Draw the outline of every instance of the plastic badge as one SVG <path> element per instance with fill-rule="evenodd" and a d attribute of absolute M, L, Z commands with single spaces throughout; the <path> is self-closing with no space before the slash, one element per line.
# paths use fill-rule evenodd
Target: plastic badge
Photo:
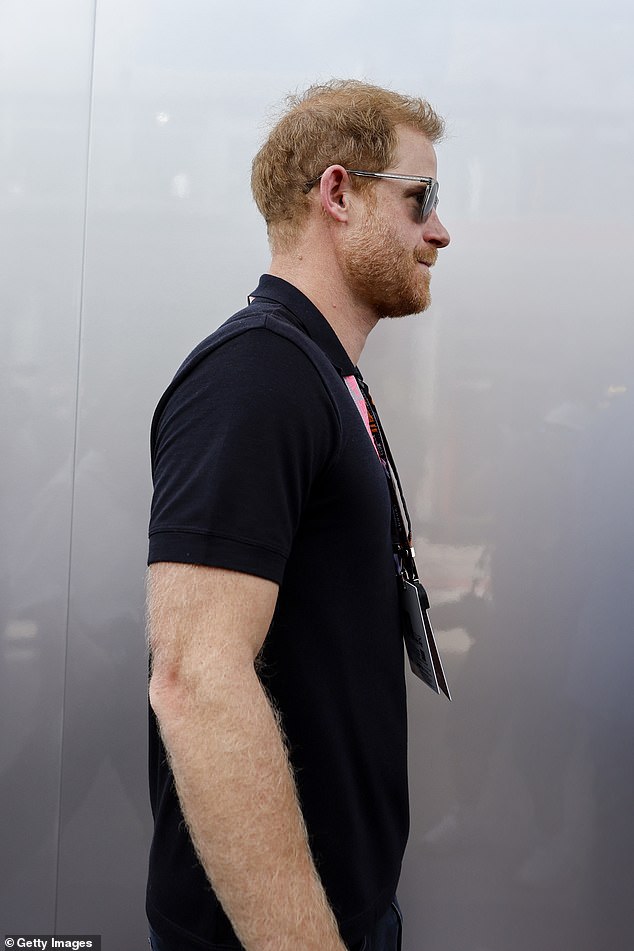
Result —
<path fill-rule="evenodd" d="M 437 693 L 441 691 L 451 700 L 450 694 L 428 613 L 429 603 L 425 589 L 418 580 L 412 581 L 401 578 L 401 600 L 404 638 L 412 672 Z"/>

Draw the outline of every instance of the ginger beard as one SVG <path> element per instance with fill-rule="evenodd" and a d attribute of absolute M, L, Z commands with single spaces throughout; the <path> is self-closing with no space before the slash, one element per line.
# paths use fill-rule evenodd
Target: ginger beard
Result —
<path fill-rule="evenodd" d="M 432 266 L 436 261 L 438 252 L 436 248 L 412 249 L 405 245 L 390 222 L 378 212 L 374 203 L 368 202 L 364 228 L 347 238 L 342 253 L 342 267 L 350 288 L 358 299 L 371 308 L 378 317 L 399 317 L 424 312 L 431 303 L 430 284 L 431 274 L 420 262 Z"/>

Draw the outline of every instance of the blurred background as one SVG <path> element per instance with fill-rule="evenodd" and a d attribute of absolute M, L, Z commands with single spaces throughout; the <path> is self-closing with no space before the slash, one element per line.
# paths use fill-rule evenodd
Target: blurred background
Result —
<path fill-rule="evenodd" d="M 623 0 L 539 0 L 519 6 L 496 0 L 298 5 L 196 0 L 2 0 L 0 7 L 0 432 L 3 446 L 0 569 L 0 782 L 3 816 L 0 855 L 0 927 L 6 932 L 101 933 L 104 951 L 146 948 L 144 884 L 150 820 L 146 783 L 146 664 L 143 628 L 143 585 L 150 486 L 147 433 L 153 407 L 186 352 L 242 305 L 269 263 L 265 232 L 249 193 L 250 163 L 285 94 L 332 76 L 360 78 L 429 99 L 448 121 L 448 136 L 439 149 L 440 215 L 453 237 L 432 277 L 434 304 L 426 315 L 379 326 L 361 360 L 397 457 L 414 519 L 418 558 L 455 702 L 450 704 L 410 678 L 412 831 L 399 894 L 406 918 L 405 951 L 632 951 L 634 729 L 634 625 L 630 603 L 634 557 L 634 385 L 631 257 L 634 243 L 634 8 Z"/>

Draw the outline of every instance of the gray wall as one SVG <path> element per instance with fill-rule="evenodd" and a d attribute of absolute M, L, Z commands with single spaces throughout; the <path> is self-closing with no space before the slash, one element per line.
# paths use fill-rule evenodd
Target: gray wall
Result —
<path fill-rule="evenodd" d="M 378 327 L 362 360 L 400 463 L 416 525 L 417 547 L 455 700 L 451 706 L 411 680 L 412 833 L 400 893 L 408 923 L 405 951 L 630 950 L 632 925 L 633 624 L 629 601 L 634 543 L 632 504 L 634 389 L 632 305 L 634 20 L 631 4 L 614 0 L 513 5 L 497 0 L 435 4 L 324 3 L 288 10 L 283 2 L 221 4 L 205 0 L 4 0 L 0 6 L 0 134 L 2 535 L 0 554 L 0 689 L 2 821 L 0 928 L 10 931 L 103 933 L 105 950 L 128 951 L 145 946 L 143 895 L 149 816 L 145 784 L 145 667 L 142 596 L 149 487 L 147 432 L 153 406 L 182 355 L 241 304 L 268 263 L 264 229 L 250 200 L 247 173 L 271 108 L 287 91 L 333 75 L 355 76 L 428 96 L 449 119 L 449 137 L 439 150 L 442 215 L 454 239 L 433 275 L 434 304 L 427 315 Z"/>

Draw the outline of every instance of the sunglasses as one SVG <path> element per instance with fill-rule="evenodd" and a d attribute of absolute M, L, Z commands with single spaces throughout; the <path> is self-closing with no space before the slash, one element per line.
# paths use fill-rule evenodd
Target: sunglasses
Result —
<path fill-rule="evenodd" d="M 429 217 L 438 205 L 438 193 L 439 185 L 438 181 L 430 177 L 405 175 L 390 173 L 381 173 L 358 170 L 344 169 L 348 174 L 363 177 L 402 181 L 413 181 L 425 185 L 425 189 L 415 196 L 420 208 L 420 222 L 424 223 Z M 305 184 L 304 190 L 307 194 L 311 189 L 323 176 L 320 175 Z"/>

